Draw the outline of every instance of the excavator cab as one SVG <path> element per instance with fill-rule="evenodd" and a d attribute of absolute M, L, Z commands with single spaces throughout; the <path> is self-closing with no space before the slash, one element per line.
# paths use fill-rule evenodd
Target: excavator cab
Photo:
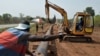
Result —
<path fill-rule="evenodd" d="M 85 22 L 85 26 L 84 30 L 86 34 L 92 34 L 93 33 L 94 25 L 94 20 L 92 16 L 86 16 Z"/>
<path fill-rule="evenodd" d="M 94 22 L 92 17 L 88 14 L 83 12 L 78 12 L 74 15 L 74 19 L 71 33 L 75 35 L 81 35 L 92 34 L 94 26 L 94 23 L 92 22 Z"/>

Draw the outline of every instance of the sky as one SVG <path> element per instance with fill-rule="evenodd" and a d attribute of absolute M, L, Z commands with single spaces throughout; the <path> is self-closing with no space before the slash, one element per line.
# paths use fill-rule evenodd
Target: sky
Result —
<path fill-rule="evenodd" d="M 3 13 L 8 13 L 12 15 L 12 16 L 16 16 L 19 17 L 20 15 L 20 13 L 22 13 L 24 17 L 25 16 L 29 16 L 27 15 L 34 17 L 38 16 L 42 17 L 46 17 L 45 12 L 45 0 L 0 0 L 0 15 L 5 14 Z M 100 14 L 100 0 L 48 0 L 51 2 L 63 8 L 67 13 L 68 18 L 73 18 L 74 14 L 77 12 L 81 12 L 85 10 L 87 6 L 88 7 L 92 7 L 95 11 L 95 14 Z M 57 12 L 51 8 L 50 9 L 50 16 L 52 19 L 54 15 L 58 18 L 62 18 L 61 14 L 60 16 L 60 13 Z"/>

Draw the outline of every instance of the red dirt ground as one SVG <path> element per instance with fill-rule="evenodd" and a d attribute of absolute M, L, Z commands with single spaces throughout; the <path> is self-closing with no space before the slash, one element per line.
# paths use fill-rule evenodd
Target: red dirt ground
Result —
<path fill-rule="evenodd" d="M 87 42 L 83 43 L 77 42 L 78 43 L 70 42 L 62 42 L 60 44 L 57 40 L 57 44 L 56 44 L 58 56 L 100 56 L 100 28 L 95 27 L 94 32 L 91 36 L 94 42 L 92 43 L 85 43 Z"/>

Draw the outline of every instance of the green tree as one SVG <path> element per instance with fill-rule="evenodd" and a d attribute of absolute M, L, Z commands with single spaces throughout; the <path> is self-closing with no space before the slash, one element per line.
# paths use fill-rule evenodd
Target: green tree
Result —
<path fill-rule="evenodd" d="M 13 21 L 13 23 L 17 23 L 21 22 L 21 19 L 18 17 L 12 17 Z"/>
<path fill-rule="evenodd" d="M 92 7 L 86 7 L 86 8 L 85 12 L 89 13 L 92 17 L 95 16 L 95 12 L 93 8 L 92 10 Z"/>
<path fill-rule="evenodd" d="M 94 22 L 95 26 L 100 26 L 100 15 L 96 15 L 94 18 Z"/>
<path fill-rule="evenodd" d="M 3 21 L 6 23 L 10 23 L 12 17 L 11 14 L 6 13 L 4 14 L 3 15 Z"/>
<path fill-rule="evenodd" d="M 31 21 L 33 18 L 31 16 L 27 16 L 26 15 L 25 20 Z"/>
<path fill-rule="evenodd" d="M 3 22 L 1 14 L 0 17 L 0 24 L 4 23 Z"/>

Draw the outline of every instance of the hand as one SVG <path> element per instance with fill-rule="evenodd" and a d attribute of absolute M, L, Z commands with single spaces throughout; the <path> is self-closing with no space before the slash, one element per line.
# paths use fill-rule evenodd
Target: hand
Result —
<path fill-rule="evenodd" d="M 26 53 L 27 55 L 34 56 L 32 52 L 30 52 L 27 48 Z"/>
<path fill-rule="evenodd" d="M 61 32 L 59 34 L 59 42 L 61 42 L 66 34 Z"/>

